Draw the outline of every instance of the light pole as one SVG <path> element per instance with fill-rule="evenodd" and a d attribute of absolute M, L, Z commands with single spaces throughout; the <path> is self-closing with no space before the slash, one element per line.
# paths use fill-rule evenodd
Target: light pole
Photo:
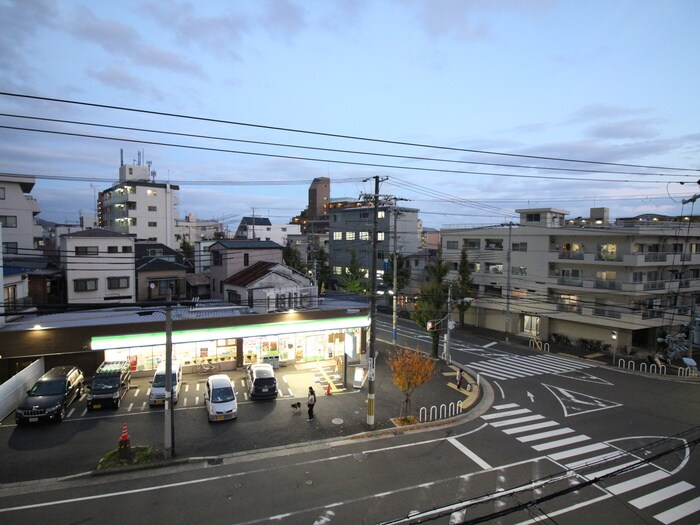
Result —
<path fill-rule="evenodd" d="M 165 312 L 166 316 L 165 369 L 165 398 L 164 413 L 165 417 L 164 434 L 164 447 L 167 454 L 168 450 L 171 458 L 175 456 L 174 417 L 174 412 L 172 404 L 172 390 L 173 386 L 172 381 L 172 316 L 171 312 L 172 292 L 170 286 L 167 292 L 166 307 Z"/>
<path fill-rule="evenodd" d="M 370 334 L 369 347 L 368 370 L 367 426 L 373 430 L 375 423 L 375 390 L 376 368 L 376 306 L 377 284 L 377 267 L 378 223 L 378 211 L 379 189 L 380 177 L 374 176 L 375 188 L 373 199 L 373 219 L 372 242 L 372 259 L 370 267 Z"/>
<path fill-rule="evenodd" d="M 396 206 L 396 199 L 394 199 L 394 203 L 393 212 L 394 216 L 393 233 L 393 250 L 394 254 L 393 261 L 393 287 L 392 310 L 392 342 L 394 351 L 396 351 L 397 343 L 397 294 L 398 290 L 397 283 L 398 269 L 397 250 L 397 222 L 398 210 Z"/>
<path fill-rule="evenodd" d="M 506 305 L 505 328 L 505 342 L 509 343 L 510 321 L 510 307 L 511 285 L 511 264 L 512 256 L 511 252 L 512 248 L 512 228 L 513 224 L 511 220 L 507 225 L 509 229 L 508 232 L 507 261 L 506 291 Z"/>

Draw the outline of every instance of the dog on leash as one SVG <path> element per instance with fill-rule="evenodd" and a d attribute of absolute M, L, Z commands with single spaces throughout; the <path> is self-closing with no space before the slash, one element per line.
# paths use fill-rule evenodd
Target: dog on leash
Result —
<path fill-rule="evenodd" d="M 291 407 L 294 412 L 298 412 L 300 410 L 301 404 L 300 402 L 296 402 L 296 403 L 291 404 Z"/>

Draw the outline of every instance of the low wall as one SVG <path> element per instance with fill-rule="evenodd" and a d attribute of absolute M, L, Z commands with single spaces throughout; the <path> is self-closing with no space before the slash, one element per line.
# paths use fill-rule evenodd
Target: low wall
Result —
<path fill-rule="evenodd" d="M 44 359 L 40 358 L 0 385 L 0 421 L 4 420 L 9 414 L 13 412 L 26 396 L 26 393 L 40 377 L 44 374 L 45 370 Z"/>

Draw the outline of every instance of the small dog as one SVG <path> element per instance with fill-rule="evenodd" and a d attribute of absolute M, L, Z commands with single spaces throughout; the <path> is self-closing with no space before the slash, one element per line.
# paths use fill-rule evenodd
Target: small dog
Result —
<path fill-rule="evenodd" d="M 301 404 L 300 402 L 296 402 L 296 403 L 291 404 L 291 408 L 292 408 L 294 412 L 298 412 L 300 410 Z"/>

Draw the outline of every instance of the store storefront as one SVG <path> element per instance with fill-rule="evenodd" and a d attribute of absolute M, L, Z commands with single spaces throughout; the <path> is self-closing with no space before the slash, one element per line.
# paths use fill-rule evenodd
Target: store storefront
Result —
<path fill-rule="evenodd" d="M 195 366 L 203 361 L 218 363 L 225 369 L 248 364 L 267 362 L 275 366 L 302 362 L 336 358 L 346 356 L 348 362 L 359 361 L 363 346 L 361 342 L 363 329 L 369 327 L 369 318 L 364 316 L 260 324 L 193 330 L 175 330 L 172 334 L 173 359 L 185 366 Z M 165 357 L 165 332 L 92 337 L 90 344 L 91 350 L 104 352 L 105 360 L 129 360 L 133 371 L 153 371 Z"/>

